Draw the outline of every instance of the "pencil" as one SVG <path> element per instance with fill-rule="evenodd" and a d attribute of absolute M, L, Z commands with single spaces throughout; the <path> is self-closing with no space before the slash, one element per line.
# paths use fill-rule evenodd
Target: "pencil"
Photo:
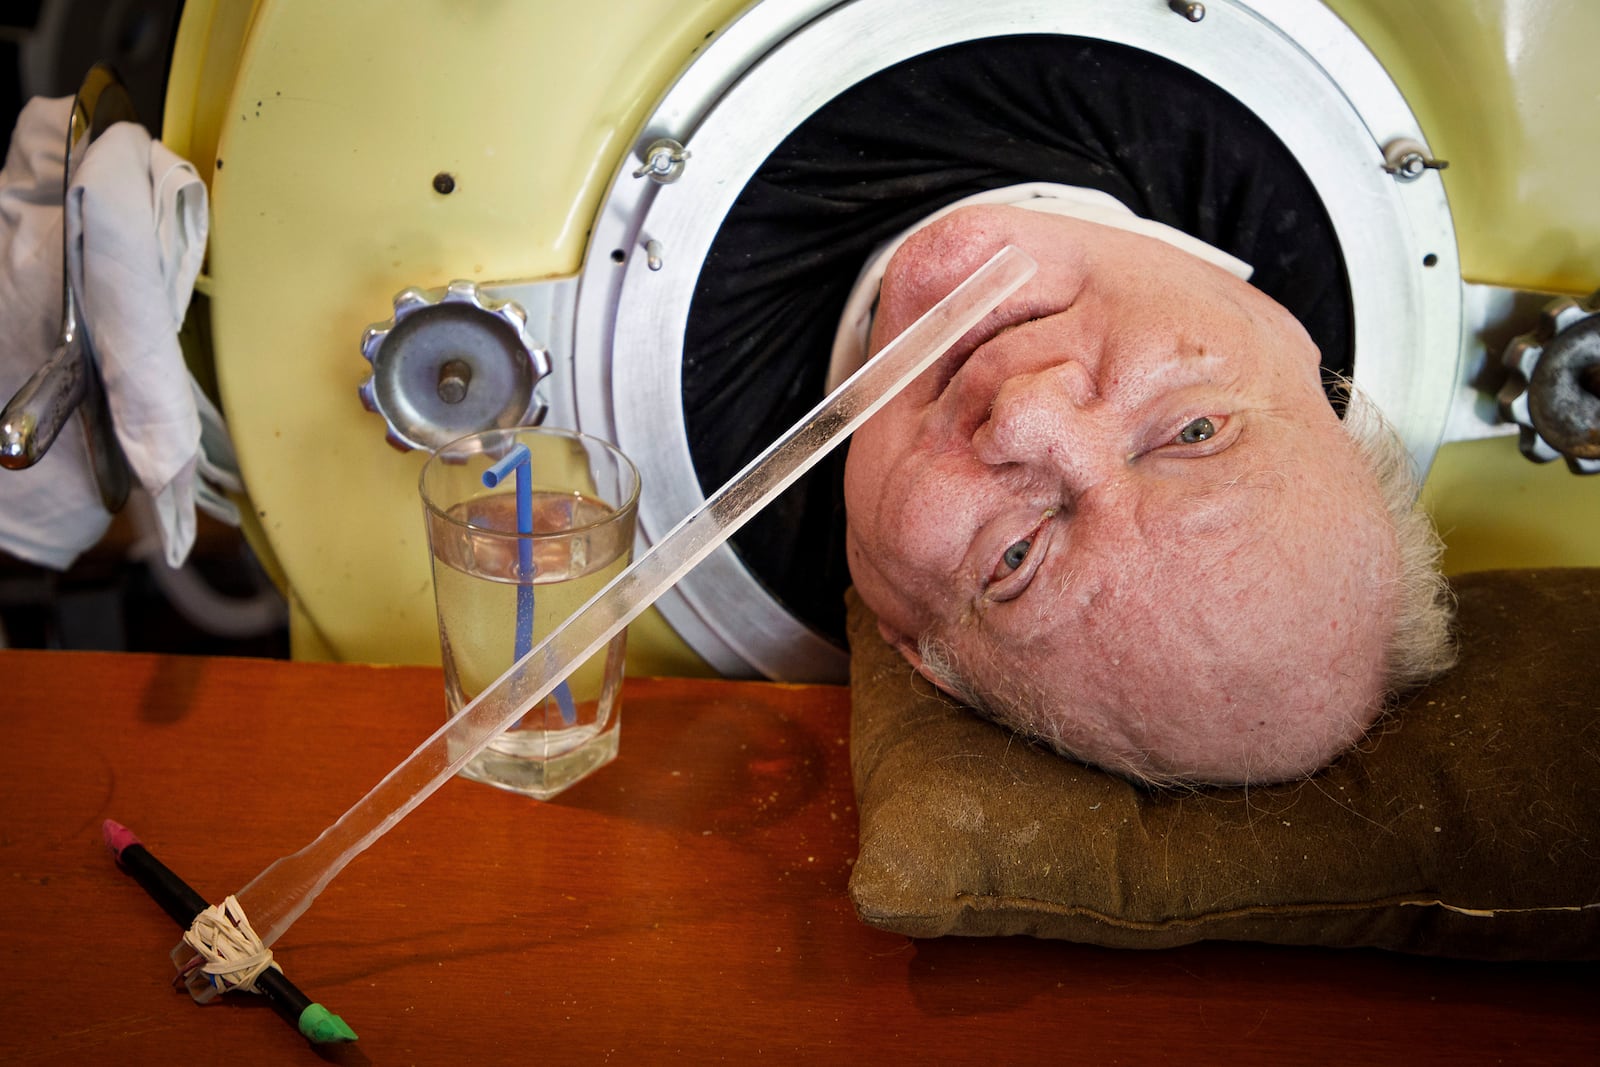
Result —
<path fill-rule="evenodd" d="M 208 908 L 208 902 L 173 872 L 153 856 L 132 831 L 114 820 L 106 819 L 102 827 L 103 839 L 116 861 L 181 928 L 187 930 L 199 914 Z M 255 980 L 255 986 L 269 1001 L 277 1013 L 314 1044 L 357 1040 L 357 1035 L 341 1018 L 305 995 L 276 968 L 269 967 Z"/>

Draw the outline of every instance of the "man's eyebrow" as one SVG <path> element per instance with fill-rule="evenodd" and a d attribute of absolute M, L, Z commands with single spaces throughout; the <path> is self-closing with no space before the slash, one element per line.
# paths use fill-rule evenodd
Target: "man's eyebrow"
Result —
<path fill-rule="evenodd" d="M 1188 525 L 1214 528 L 1231 531 L 1251 524 L 1264 510 L 1278 506 L 1276 499 L 1264 500 L 1257 494 L 1270 493 L 1276 498 L 1291 485 L 1286 474 L 1275 468 L 1248 467 L 1226 477 L 1214 477 L 1200 484 L 1187 501 L 1190 507 L 1199 510 L 1190 512 Z M 1197 470 L 1214 473 L 1220 465 L 1205 461 L 1221 459 L 1234 449 L 1228 449 L 1213 455 L 1195 460 Z"/>
<path fill-rule="evenodd" d="M 1049 597 L 1052 604 L 1068 603 L 1079 594 L 1078 583 L 1080 568 L 1067 559 L 1065 553 L 1053 552 L 1050 559 L 1045 560 L 1027 588 L 1009 603 L 1013 605 L 1025 602 L 1034 603 L 1041 597 Z M 1012 652 L 1048 641 L 1053 631 L 1053 627 L 1039 625 L 1035 619 L 1015 629 L 999 626 L 993 613 L 976 609 L 972 613 L 974 626 L 989 637 L 1010 642 Z"/>

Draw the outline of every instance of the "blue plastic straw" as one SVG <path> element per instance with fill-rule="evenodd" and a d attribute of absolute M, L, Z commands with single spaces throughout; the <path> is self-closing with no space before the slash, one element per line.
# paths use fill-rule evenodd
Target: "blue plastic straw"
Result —
<path fill-rule="evenodd" d="M 531 536 L 533 529 L 530 467 L 531 457 L 526 445 L 517 442 L 504 457 L 490 466 L 482 475 L 482 482 L 488 488 L 496 488 L 510 472 L 515 472 L 515 492 L 517 519 L 517 533 Z M 518 542 L 519 560 L 514 645 L 514 662 L 519 661 L 531 650 L 535 600 L 533 578 L 536 572 L 532 554 L 532 541 L 526 536 Z M 576 723 L 576 709 L 568 684 L 564 680 L 552 693 L 560 708 L 564 725 L 571 726 Z"/>

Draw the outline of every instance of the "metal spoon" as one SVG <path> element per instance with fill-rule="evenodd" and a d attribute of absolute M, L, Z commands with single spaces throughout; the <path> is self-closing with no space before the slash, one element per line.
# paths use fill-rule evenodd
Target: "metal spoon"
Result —
<path fill-rule="evenodd" d="M 97 486 L 106 509 L 116 513 L 123 505 L 130 489 L 129 467 L 114 434 L 111 417 L 92 344 L 79 318 L 75 278 L 81 278 L 81 250 L 64 237 L 62 325 L 55 352 L 24 384 L 0 413 L 0 467 L 16 470 L 30 467 L 46 453 L 74 409 L 79 410 Z M 68 126 L 63 199 L 88 146 L 116 121 L 138 121 L 131 100 L 119 78 L 108 66 L 98 64 L 89 70 L 75 99 Z"/>

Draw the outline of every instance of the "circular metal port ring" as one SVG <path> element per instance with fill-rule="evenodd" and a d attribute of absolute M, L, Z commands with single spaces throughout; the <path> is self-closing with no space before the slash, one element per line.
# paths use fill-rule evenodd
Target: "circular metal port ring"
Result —
<path fill-rule="evenodd" d="M 1385 410 L 1425 473 L 1442 437 L 1461 353 L 1461 285 L 1455 237 L 1438 172 L 1400 183 L 1384 170 L 1383 146 L 1400 137 L 1427 143 L 1401 93 L 1354 33 L 1316 0 L 1213 0 L 1198 24 L 1176 16 L 1162 0 L 1110 5 L 1101 0 L 998 0 L 979 6 L 963 0 L 859 0 L 842 4 L 771 0 L 754 7 L 714 40 L 666 94 L 640 134 L 638 148 L 665 136 L 686 145 L 690 158 L 671 186 L 637 179 L 638 157 L 625 159 L 595 222 L 577 299 L 570 405 L 579 428 L 615 440 L 641 467 L 647 491 L 638 516 L 644 541 L 657 539 L 704 499 L 689 451 L 681 396 L 682 340 L 700 267 L 730 206 L 769 153 L 816 109 L 851 85 L 898 62 L 946 46 L 998 35 L 1055 34 L 1103 40 L 1152 52 L 1195 72 L 1240 100 L 1270 127 L 1299 161 L 1323 201 L 1343 249 L 1352 294 L 1355 380 Z M 658 604 L 669 623 L 719 671 L 791 680 L 840 680 L 847 664 L 845 653 L 792 617 L 725 546 Z"/>

